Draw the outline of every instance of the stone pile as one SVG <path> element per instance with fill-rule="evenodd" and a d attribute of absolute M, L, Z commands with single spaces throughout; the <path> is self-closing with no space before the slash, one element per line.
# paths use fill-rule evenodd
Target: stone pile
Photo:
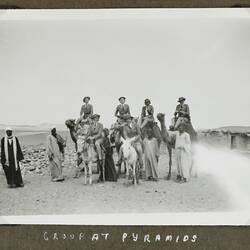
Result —
<path fill-rule="evenodd" d="M 42 175 L 47 174 L 48 170 L 48 163 L 45 146 L 42 144 L 40 144 L 35 146 L 33 145 L 27 146 L 23 146 L 22 151 L 23 149 L 24 159 L 21 164 L 23 166 L 21 166 L 23 174 L 40 174 Z"/>
<path fill-rule="evenodd" d="M 25 175 L 26 174 L 50 175 L 48 164 L 48 160 L 46 152 L 46 149 L 44 144 L 38 144 L 40 145 L 35 145 L 23 146 L 22 149 L 24 155 L 24 159 L 21 164 L 22 173 Z M 63 166 L 67 166 L 67 168 L 71 168 L 75 167 L 76 163 L 76 155 L 74 147 L 66 147 L 65 150 Z"/>

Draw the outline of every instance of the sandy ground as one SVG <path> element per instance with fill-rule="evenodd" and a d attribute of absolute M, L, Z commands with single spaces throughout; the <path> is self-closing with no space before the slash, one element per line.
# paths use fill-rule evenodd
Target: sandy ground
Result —
<path fill-rule="evenodd" d="M 204 174 L 192 179 L 187 183 L 181 184 L 175 182 L 176 175 L 174 163 L 172 180 L 168 181 L 164 179 L 168 170 L 167 166 L 168 158 L 166 154 L 162 154 L 160 158 L 159 167 L 161 179 L 157 182 L 146 181 L 142 180 L 138 186 L 128 185 L 128 181 L 124 178 L 120 178 L 117 183 L 114 182 L 96 183 L 98 176 L 94 175 L 94 182 L 92 186 L 88 185 L 83 185 L 83 175 L 78 179 L 73 179 L 74 166 L 70 165 L 64 167 L 65 182 L 59 183 L 52 183 L 48 175 L 24 175 L 25 188 L 8 189 L 6 183 L 4 175 L 0 171 L 0 215 L 23 215 L 54 214 L 70 214 L 93 213 L 131 213 L 174 212 L 197 212 L 230 211 L 233 207 L 227 194 L 218 184 L 212 175 Z M 32 142 L 36 139 L 32 138 Z"/>

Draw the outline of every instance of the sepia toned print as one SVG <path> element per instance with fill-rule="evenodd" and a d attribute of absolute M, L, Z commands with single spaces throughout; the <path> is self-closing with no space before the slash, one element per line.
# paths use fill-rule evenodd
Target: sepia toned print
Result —
<path fill-rule="evenodd" d="M 248 178 L 250 158 L 250 121 L 248 116 L 249 102 L 249 58 L 250 52 L 249 17 L 241 12 L 218 12 L 211 17 L 183 12 L 183 16 L 166 11 L 160 13 L 143 10 L 126 14 L 120 10 L 100 11 L 84 11 L 74 17 L 66 13 L 53 16 L 41 13 L 37 16 L 30 11 L 23 20 L 20 14 L 9 13 L 1 15 L 0 26 L 1 40 L 0 44 L 1 92 L 1 159 L 0 186 L 1 216 L 16 215 L 36 215 L 150 213 L 246 212 L 249 208 L 249 187 Z"/>

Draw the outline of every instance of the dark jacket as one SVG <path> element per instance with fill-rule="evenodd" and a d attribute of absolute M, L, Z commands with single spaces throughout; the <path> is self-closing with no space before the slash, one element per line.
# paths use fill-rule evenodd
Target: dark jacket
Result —
<path fill-rule="evenodd" d="M 125 115 L 129 114 L 130 116 L 130 109 L 128 104 L 120 104 L 116 107 L 115 116 L 119 115 L 121 118 Z"/>
<path fill-rule="evenodd" d="M 142 107 L 142 111 L 141 115 L 142 119 L 146 117 L 153 117 L 154 113 L 154 107 L 151 105 L 146 106 L 146 105 Z"/>

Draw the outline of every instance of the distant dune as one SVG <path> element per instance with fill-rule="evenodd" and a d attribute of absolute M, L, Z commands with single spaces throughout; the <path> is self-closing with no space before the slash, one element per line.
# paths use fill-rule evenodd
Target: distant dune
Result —
<path fill-rule="evenodd" d="M 47 135 L 48 135 L 48 130 L 27 130 L 21 129 L 23 130 L 18 130 L 13 128 L 14 130 L 14 134 L 18 137 L 20 142 L 22 146 L 33 145 L 45 144 Z M 60 129 L 58 133 L 65 139 L 67 138 L 67 140 L 71 141 L 71 139 L 68 131 L 60 131 Z M 5 130 L 0 130 L 0 137 L 3 137 L 5 133 Z"/>
<path fill-rule="evenodd" d="M 63 131 L 67 130 L 66 126 L 63 124 L 56 124 L 42 123 L 44 124 L 32 125 L 14 125 L 0 124 L 0 131 L 3 130 L 5 130 L 6 127 L 10 127 L 14 130 L 21 131 L 47 131 L 53 126 L 55 126 L 56 127 L 58 131 Z"/>
<path fill-rule="evenodd" d="M 224 126 L 226 127 L 221 127 L 218 129 L 222 130 L 229 131 L 233 133 L 237 132 L 242 133 L 250 133 L 250 126 Z"/>
<path fill-rule="evenodd" d="M 202 129 L 198 130 L 198 132 L 211 131 L 226 131 L 232 133 L 250 133 L 250 126 L 226 126 L 222 127 L 209 129 Z"/>

